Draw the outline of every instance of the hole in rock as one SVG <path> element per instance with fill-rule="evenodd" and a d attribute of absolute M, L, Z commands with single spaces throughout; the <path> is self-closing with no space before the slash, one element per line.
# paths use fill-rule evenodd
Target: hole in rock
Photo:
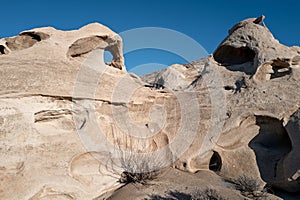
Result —
<path fill-rule="evenodd" d="M 281 68 L 276 66 L 272 66 L 274 67 L 272 68 L 274 72 L 275 73 L 272 73 L 270 78 L 272 79 L 277 78 L 284 77 L 282 76 L 290 75 L 292 72 L 291 68 Z"/>
<path fill-rule="evenodd" d="M 215 60 L 223 65 L 235 65 L 242 64 L 248 62 L 253 62 L 253 61 L 255 57 L 255 52 L 249 48 L 247 47 L 241 47 L 237 48 L 227 45 L 223 45 L 219 47 L 218 48 L 214 53 L 214 58 Z"/>
<path fill-rule="evenodd" d="M 18 36 L 10 38 L 5 38 L 7 47 L 12 51 L 26 49 L 33 46 L 34 45 L 38 42 L 42 41 L 41 40 L 49 38 L 50 36 L 47 34 L 39 32 L 26 32 L 22 33 Z"/>
<path fill-rule="evenodd" d="M 92 36 L 90 37 L 81 38 L 75 41 L 69 48 L 67 55 L 73 57 L 79 57 L 92 51 L 97 48 L 105 49 L 103 48 L 105 48 L 107 44 L 104 40 L 108 38 L 104 36 L 103 37 L 99 36 Z"/>
<path fill-rule="evenodd" d="M 291 67 L 290 69 L 288 61 L 277 59 L 279 60 L 274 60 L 272 64 L 271 64 L 273 72 L 272 74 L 271 72 L 271 77 L 270 77 L 271 79 L 278 78 L 282 77 L 286 75 L 290 75 L 292 72 Z"/>
<path fill-rule="evenodd" d="M 50 35 L 47 34 L 42 32 L 37 32 L 31 31 L 33 32 L 28 31 L 30 32 L 24 32 L 19 35 L 22 36 L 29 36 L 33 39 L 39 42 L 43 40 L 45 40 L 51 37 L 50 36 Z"/>
<path fill-rule="evenodd" d="M 214 152 L 210 160 L 209 167 L 210 170 L 217 172 L 221 170 L 222 164 L 222 160 L 218 152 L 214 151 Z"/>
<path fill-rule="evenodd" d="M 248 144 L 251 149 L 255 152 L 256 156 L 257 163 L 262 179 L 268 183 L 276 181 L 277 177 L 277 168 L 279 160 L 285 155 L 290 152 L 292 147 L 290 139 L 287 132 L 283 126 L 282 121 L 278 120 L 278 119 L 266 116 L 256 116 L 256 124 L 259 128 L 259 132 Z"/>
<path fill-rule="evenodd" d="M 104 56 L 104 63 L 110 65 L 113 59 L 113 56 L 111 52 L 107 50 L 105 50 L 104 53 L 103 58 Z"/>
<path fill-rule="evenodd" d="M 40 38 L 42 37 L 38 35 L 31 32 L 29 32 L 25 34 L 20 34 L 23 35 L 27 35 L 31 37 L 33 39 L 39 42 L 39 41 L 43 40 Z"/>
<path fill-rule="evenodd" d="M 224 89 L 227 90 L 234 90 L 236 89 L 232 86 L 226 85 L 228 86 L 224 86 Z"/>
<path fill-rule="evenodd" d="M 5 46 L 1 45 L 0 46 L 0 55 L 3 54 L 7 54 L 7 50 L 6 50 Z"/>

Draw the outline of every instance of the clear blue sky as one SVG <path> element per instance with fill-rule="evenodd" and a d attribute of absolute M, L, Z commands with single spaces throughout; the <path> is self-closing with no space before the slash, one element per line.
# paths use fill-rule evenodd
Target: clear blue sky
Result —
<path fill-rule="evenodd" d="M 300 16 L 299 12 L 300 6 L 300 1 L 296 0 L 218 0 L 185 0 L 181 1 L 171 0 L 106 0 L 62 1 L 54 0 L 36 1 L 38 0 L 26 1 L 6 0 L 1 2 L 1 12 L 2 18 L 0 36 L 1 38 L 15 35 L 22 31 L 36 27 L 51 26 L 61 30 L 77 29 L 86 24 L 93 22 L 98 22 L 106 25 L 116 32 L 119 33 L 130 29 L 142 27 L 161 27 L 175 30 L 187 35 L 195 40 L 203 46 L 208 53 L 212 53 L 217 46 L 227 36 L 227 30 L 237 22 L 245 18 L 258 16 L 264 14 L 266 17 L 265 23 L 275 36 L 280 42 L 289 46 L 294 45 L 300 45 Z M 129 70 L 135 66 L 147 63 L 160 63 L 166 65 L 178 62 L 183 63 L 184 59 L 166 52 L 148 49 L 147 51 L 141 51 L 131 52 L 125 55 L 126 65 Z"/>

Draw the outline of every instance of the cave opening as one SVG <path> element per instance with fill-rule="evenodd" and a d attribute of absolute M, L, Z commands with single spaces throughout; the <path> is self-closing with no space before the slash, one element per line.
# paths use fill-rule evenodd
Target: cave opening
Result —
<path fill-rule="evenodd" d="M 5 46 L 1 45 L 0 46 L 0 54 L 6 54 L 6 50 Z"/>
<path fill-rule="evenodd" d="M 216 51 L 214 53 L 214 59 L 219 63 L 225 66 L 242 64 L 248 62 L 253 62 L 256 54 L 255 53 L 253 50 L 248 47 L 241 47 L 237 48 L 232 46 L 227 45 L 223 45 L 219 47 L 218 47 Z"/>
<path fill-rule="evenodd" d="M 272 64 L 271 64 L 273 72 L 272 74 L 271 72 L 271 76 L 270 79 L 279 78 L 284 76 L 289 75 L 292 73 L 292 69 L 291 69 L 289 64 L 288 61 L 277 59 L 278 60 L 274 60 Z"/>
<path fill-rule="evenodd" d="M 210 170 L 215 172 L 219 172 L 221 170 L 222 166 L 222 161 L 221 157 L 218 152 L 214 151 L 212 156 L 210 160 L 209 167 Z"/>
<path fill-rule="evenodd" d="M 27 34 L 22 34 L 25 35 L 32 37 L 31 38 L 39 42 L 43 39 L 40 38 L 42 37 L 37 34 L 30 32 L 25 33 Z"/>
<path fill-rule="evenodd" d="M 254 152 L 256 156 L 257 164 L 261 174 L 261 178 L 268 183 L 277 182 L 275 181 L 281 180 L 277 173 L 278 171 L 278 164 L 281 159 L 289 152 L 290 152 L 292 148 L 290 139 L 288 134 L 283 125 L 282 121 L 278 119 L 266 116 L 256 116 L 256 124 L 259 128 L 259 133 L 250 141 L 248 145 Z"/>

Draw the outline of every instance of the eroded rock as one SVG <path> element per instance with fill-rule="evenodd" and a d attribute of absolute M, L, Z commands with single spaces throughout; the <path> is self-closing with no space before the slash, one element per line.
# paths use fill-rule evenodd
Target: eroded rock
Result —
<path fill-rule="evenodd" d="M 299 71 L 300 60 L 298 48 L 289 48 L 278 43 L 266 27 L 259 25 L 260 19 L 252 19 L 238 24 L 231 30 L 230 34 L 220 45 L 213 56 L 184 65 L 174 65 L 162 71 L 140 78 L 125 71 L 122 50 L 122 39 L 104 25 L 92 24 L 75 31 L 59 31 L 52 28 L 42 28 L 24 32 L 15 38 L 5 39 L 10 45 L 1 42 L 0 51 L 2 55 L 0 61 L 0 136 L 1 140 L 0 185 L 3 190 L 0 194 L 1 199 L 47 199 L 51 198 L 72 199 L 94 199 L 105 193 L 109 193 L 122 186 L 118 181 L 122 171 L 138 170 L 139 163 L 146 163 L 147 169 L 173 167 L 186 172 L 181 172 L 191 177 L 196 172 L 211 170 L 216 172 L 223 177 L 231 180 L 243 175 L 256 179 L 260 187 L 269 184 L 288 191 L 299 191 L 299 113 L 300 88 Z M 113 60 L 107 66 L 101 58 L 105 49 L 113 53 Z M 242 198 L 236 191 L 226 188 L 222 181 L 217 181 L 220 191 L 231 191 L 234 198 Z M 165 185 L 178 181 L 175 177 L 169 177 Z M 195 179 L 195 183 L 203 178 L 218 176 L 204 176 Z M 130 153 L 124 155 L 124 149 Z M 173 169 L 172 175 L 178 173 Z M 159 189 L 162 193 L 165 186 Z"/>
<path fill-rule="evenodd" d="M 254 74 L 259 66 L 269 61 L 272 61 L 286 59 L 292 59 L 297 53 L 291 50 L 287 47 L 279 43 L 273 36 L 269 29 L 254 21 L 260 18 L 250 18 L 238 23 L 229 31 L 229 35 L 219 46 L 216 50 L 213 55 L 215 60 L 229 69 L 235 71 L 242 71 L 250 75 Z M 246 64 L 248 63 L 252 63 L 250 67 L 244 68 L 237 65 Z M 261 20 L 256 21 L 260 22 Z"/>
<path fill-rule="evenodd" d="M 8 48 L 12 51 L 21 50 L 31 47 L 37 43 L 50 37 L 48 34 L 41 32 L 37 32 L 32 31 L 28 32 L 23 32 L 19 34 L 21 35 L 11 38 L 6 38 L 6 44 Z"/>
<path fill-rule="evenodd" d="M 78 30 L 82 32 L 88 33 L 89 37 L 80 38 L 72 43 L 69 47 L 67 54 L 67 56 L 76 57 L 80 57 L 96 49 L 101 49 L 109 51 L 113 57 L 112 61 L 107 65 L 109 65 L 122 70 L 125 70 L 123 53 L 122 50 L 122 39 L 119 35 L 109 30 L 108 32 L 107 28 L 95 23 L 96 24 L 91 24 L 84 27 Z M 93 36 L 92 32 L 96 33 Z M 98 55 L 103 56 L 104 55 Z"/>

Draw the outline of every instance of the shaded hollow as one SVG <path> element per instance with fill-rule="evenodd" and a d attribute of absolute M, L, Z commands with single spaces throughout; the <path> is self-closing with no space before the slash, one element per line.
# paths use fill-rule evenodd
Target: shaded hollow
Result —
<path fill-rule="evenodd" d="M 277 175 L 278 170 L 278 164 L 281 158 L 289 152 L 290 152 L 292 147 L 290 139 L 287 132 L 283 126 L 281 121 L 275 118 L 270 117 L 266 116 L 256 116 L 256 125 L 259 126 L 259 132 L 248 144 L 250 148 L 254 151 L 256 155 L 256 159 L 259 170 L 260 170 L 261 178 L 268 183 L 275 182 L 281 178 Z"/>
<path fill-rule="evenodd" d="M 6 48 L 4 47 L 6 46 L 0 45 L 0 55 L 7 54 L 8 52 Z"/>
<path fill-rule="evenodd" d="M 45 40 L 51 37 L 50 36 L 50 35 L 47 34 L 42 32 L 29 31 L 27 32 L 20 33 L 20 36 L 25 36 L 23 35 L 27 36 L 25 35 L 32 37 L 32 39 L 37 40 L 39 42 L 43 40 Z"/>
<path fill-rule="evenodd" d="M 81 38 L 75 41 L 69 48 L 67 55 L 73 57 L 78 57 L 88 53 L 97 48 L 101 48 L 104 49 L 107 45 L 108 44 L 104 41 L 107 39 L 107 36 L 93 36 L 89 37 Z"/>
<path fill-rule="evenodd" d="M 49 35 L 41 32 L 25 32 L 23 33 L 22 33 L 18 36 L 10 38 L 5 38 L 7 47 L 12 51 L 19 50 L 21 50 L 26 49 L 33 46 L 34 45 L 38 42 L 39 42 L 50 37 Z"/>
<path fill-rule="evenodd" d="M 210 160 L 209 167 L 210 170 L 217 172 L 221 170 L 222 166 L 222 160 L 218 152 L 214 151 L 214 152 Z"/>
<path fill-rule="evenodd" d="M 214 58 L 215 60 L 223 65 L 235 65 L 244 63 L 249 62 L 253 62 L 253 61 L 255 57 L 255 52 L 249 48 L 247 47 L 242 47 L 236 48 L 232 46 L 227 45 L 223 45 L 219 47 L 218 47 L 216 51 L 214 53 Z"/>
<path fill-rule="evenodd" d="M 273 73 L 271 73 L 271 77 L 270 77 L 271 79 L 278 78 L 288 75 L 290 75 L 292 72 L 291 68 L 289 67 L 290 65 L 288 61 L 289 60 L 285 60 L 277 59 L 276 61 L 275 59 L 271 65 L 272 67 Z"/>
<path fill-rule="evenodd" d="M 96 49 L 102 49 L 102 50 L 110 52 L 112 56 L 111 62 L 107 62 L 107 65 L 109 65 L 122 70 L 124 67 L 125 69 L 124 63 L 124 59 L 122 51 L 122 42 L 120 37 L 118 36 L 109 37 L 106 35 L 101 35 L 103 36 L 94 35 L 96 36 L 92 36 L 78 39 L 74 43 L 70 45 L 67 54 L 68 57 L 77 58 L 81 59 L 82 58 L 87 54 L 91 52 Z"/>

